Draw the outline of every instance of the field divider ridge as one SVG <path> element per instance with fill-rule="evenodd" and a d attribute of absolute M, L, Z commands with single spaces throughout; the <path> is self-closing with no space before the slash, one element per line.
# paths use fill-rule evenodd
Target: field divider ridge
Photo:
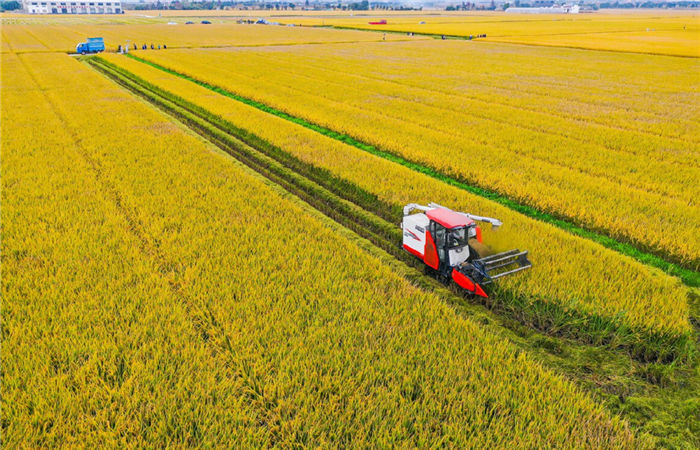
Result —
<path fill-rule="evenodd" d="M 507 35 L 493 36 L 484 38 L 472 37 L 461 35 L 434 33 L 417 31 L 410 31 L 414 35 L 421 36 L 430 37 L 434 39 L 446 39 L 455 40 L 478 41 L 490 43 L 556 48 L 566 48 L 578 50 L 598 52 L 621 53 L 670 57 L 697 59 L 699 56 L 674 53 L 614 49 L 598 48 L 570 45 L 561 45 L 541 43 L 520 42 L 511 38 L 517 38 L 521 36 L 528 37 L 571 36 L 581 36 L 610 33 L 615 34 L 634 33 L 634 30 L 623 31 L 619 30 L 615 31 L 586 32 L 578 33 L 556 33 L 540 35 Z M 403 31 L 397 30 L 364 28 L 355 26 L 333 25 L 308 25 L 306 26 L 317 28 L 324 28 L 342 30 L 352 30 L 391 34 L 397 34 L 406 35 L 409 31 Z"/>
<path fill-rule="evenodd" d="M 342 133 L 285 112 L 264 103 L 243 96 L 132 54 L 126 54 L 130 58 L 170 74 L 184 79 L 224 96 L 228 97 L 316 132 L 402 166 L 473 194 L 488 199 L 531 218 L 553 225 L 572 234 L 595 242 L 621 254 L 632 258 L 644 264 L 660 269 L 666 273 L 678 277 L 685 284 L 692 287 L 700 287 L 700 273 L 649 251 L 641 249 L 630 243 L 618 240 L 598 230 L 587 229 L 574 223 L 570 219 L 540 210 L 532 206 L 518 202 L 500 193 L 472 184 L 465 180 L 447 175 L 433 168 L 364 142 Z"/>
<path fill-rule="evenodd" d="M 400 248 L 401 232 L 397 225 L 390 222 L 397 217 L 398 205 L 389 205 L 382 202 L 375 196 L 350 182 L 303 161 L 248 131 L 240 128 L 201 107 L 156 86 L 121 68 L 98 57 L 90 57 L 88 63 L 109 78 L 178 120 L 223 151 L 341 225 L 410 267 L 422 269 L 422 264 Z M 584 313 L 559 302 L 525 297 L 517 292 L 498 287 L 485 303 L 486 307 L 528 326 L 549 334 L 570 337 L 587 344 L 626 349 L 637 359 L 644 361 L 692 360 L 694 351 L 692 335 L 663 333 L 655 330 L 634 328 L 626 324 L 623 317 L 606 317 L 593 313 Z M 408 280 L 420 286 L 425 284 L 425 277 L 412 277 Z"/>

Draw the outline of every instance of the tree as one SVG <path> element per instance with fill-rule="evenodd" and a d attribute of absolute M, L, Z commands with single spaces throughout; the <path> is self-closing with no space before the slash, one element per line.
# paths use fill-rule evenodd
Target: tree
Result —
<path fill-rule="evenodd" d="M 361 2 L 355 3 L 350 3 L 349 5 L 349 9 L 354 10 L 368 10 L 369 8 L 369 4 L 368 0 L 362 0 Z"/>
<path fill-rule="evenodd" d="M 22 6 L 20 2 L 16 1 L 3 1 L 1 2 L 0 3 L 0 10 L 5 11 L 17 10 L 22 9 Z"/>

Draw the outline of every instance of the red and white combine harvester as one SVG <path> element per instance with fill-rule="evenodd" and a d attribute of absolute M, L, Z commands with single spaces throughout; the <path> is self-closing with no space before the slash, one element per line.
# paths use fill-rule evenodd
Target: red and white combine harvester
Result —
<path fill-rule="evenodd" d="M 482 286 L 502 277 L 530 268 L 532 264 L 527 257 L 528 251 L 513 250 L 487 256 L 482 258 L 469 243 L 471 239 L 482 242 L 481 230 L 476 221 L 490 223 L 494 230 L 502 225 L 500 220 L 454 211 L 431 202 L 428 206 L 409 204 L 404 207 L 401 227 L 403 231 L 403 248 L 420 259 L 440 277 L 444 280 L 452 279 L 458 285 L 474 295 L 488 297 Z"/>

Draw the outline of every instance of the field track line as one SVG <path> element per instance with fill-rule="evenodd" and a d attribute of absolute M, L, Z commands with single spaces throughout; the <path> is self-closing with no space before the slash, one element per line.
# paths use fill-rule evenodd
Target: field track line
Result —
<path fill-rule="evenodd" d="M 152 84 L 127 71 L 99 58 L 89 58 L 88 63 L 100 72 L 137 96 L 152 104 L 220 149 L 298 199 L 355 235 L 368 241 L 377 249 L 385 252 L 405 264 L 407 270 L 419 268 L 423 266 L 399 247 L 401 232 L 391 221 L 390 208 L 384 205 L 373 195 L 325 170 L 304 162 L 252 133 L 240 128 L 202 108 Z M 485 302 L 477 302 L 500 314 L 537 330 L 574 339 L 584 344 L 603 345 L 614 342 L 613 347 L 627 348 L 636 359 L 665 361 L 684 360 L 690 356 L 690 335 L 661 334 L 653 330 L 631 328 L 626 323 L 590 312 L 585 313 L 569 309 L 555 301 L 526 298 L 521 294 L 496 287 L 493 296 Z M 421 276 L 403 275 L 414 284 L 433 290 L 436 282 Z"/>
<path fill-rule="evenodd" d="M 503 195 L 446 175 L 432 168 L 410 160 L 325 127 L 294 116 L 263 103 L 243 96 L 184 74 L 131 54 L 126 54 L 130 58 L 199 85 L 212 91 L 307 128 L 346 144 L 401 165 L 450 185 L 493 201 L 527 216 L 556 226 L 574 235 L 588 239 L 640 262 L 658 268 L 671 275 L 678 276 L 687 286 L 700 287 L 700 273 L 656 254 L 642 250 L 629 243 L 623 242 L 597 231 L 586 229 L 575 224 L 567 218 L 562 218 L 516 201 Z"/>
<path fill-rule="evenodd" d="M 320 45 L 352 44 L 374 43 L 383 41 L 379 40 L 352 40 L 325 42 L 293 42 L 248 44 L 228 45 L 195 45 L 191 46 L 185 45 L 180 46 L 174 45 L 167 48 L 175 50 L 188 50 L 205 49 L 210 50 L 236 48 L 253 48 L 299 46 Z M 7 44 L 11 49 L 8 51 L 4 51 L 1 53 L 14 53 L 18 54 L 35 53 L 72 53 L 65 50 L 56 49 L 52 49 L 48 47 L 41 41 L 37 38 L 38 42 L 46 48 L 44 49 L 12 50 L 8 41 Z M 390 42 L 406 42 L 410 39 L 395 39 Z M 114 51 L 108 49 L 107 52 Z"/>

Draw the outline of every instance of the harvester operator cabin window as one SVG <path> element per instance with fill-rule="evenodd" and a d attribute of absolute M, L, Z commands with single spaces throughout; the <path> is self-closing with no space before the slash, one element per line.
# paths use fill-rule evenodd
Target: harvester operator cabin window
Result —
<path fill-rule="evenodd" d="M 461 247 L 467 244 L 467 228 L 461 228 L 452 231 L 449 236 L 449 241 L 448 243 L 449 247 Z"/>
<path fill-rule="evenodd" d="M 437 248 L 439 257 L 441 261 L 445 259 L 444 249 L 446 236 L 446 229 L 439 224 L 435 224 L 435 244 Z"/>

